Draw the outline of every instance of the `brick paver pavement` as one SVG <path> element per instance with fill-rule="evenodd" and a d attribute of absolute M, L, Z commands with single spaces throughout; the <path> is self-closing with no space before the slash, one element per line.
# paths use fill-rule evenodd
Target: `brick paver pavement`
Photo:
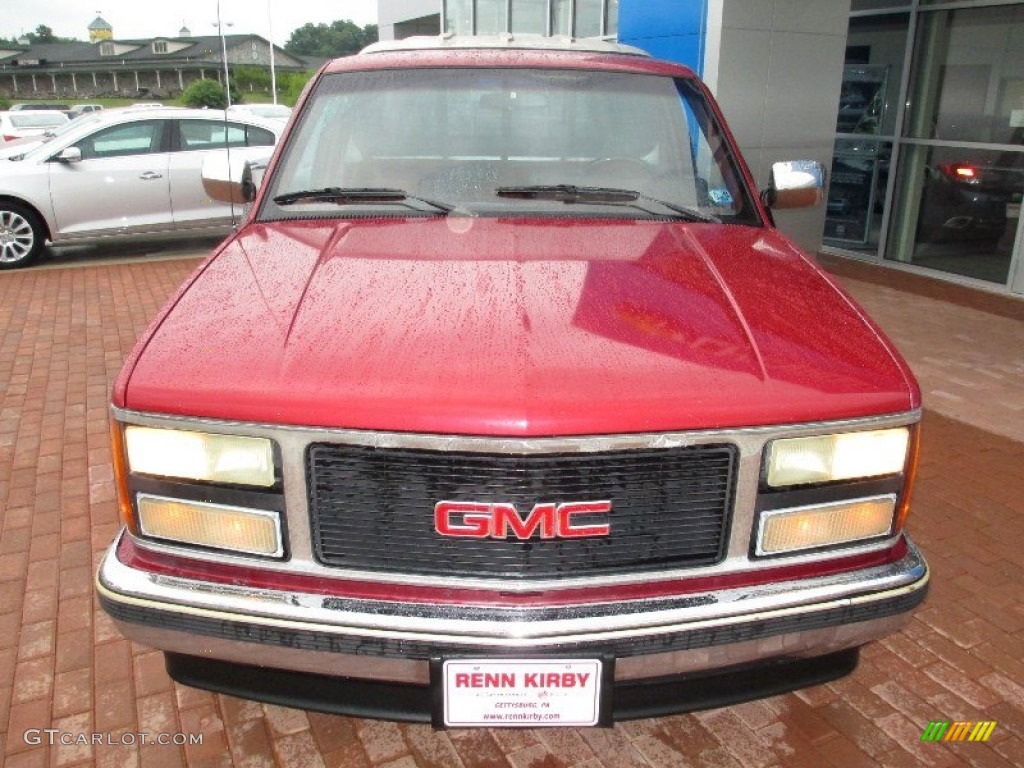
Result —
<path fill-rule="evenodd" d="M 0 724 L 0 762 L 10 766 L 48 765 L 173 766 L 447 766 L 524 768 L 662 766 L 1024 766 L 1024 502 L 1024 318 L 989 312 L 843 277 L 847 285 L 901 344 L 922 376 L 925 398 L 923 459 L 911 528 L 933 565 L 933 592 L 902 633 L 865 649 L 858 671 L 843 680 L 791 694 L 713 711 L 619 724 L 614 729 L 431 731 L 428 727 L 338 717 L 259 704 L 174 685 L 165 675 L 160 654 L 122 639 L 95 603 L 92 572 L 117 527 L 107 429 L 109 384 L 134 340 L 160 305 L 197 262 L 181 260 L 0 273 Z M 202 746 L 48 744 L 32 744 L 33 728 L 101 735 L 110 742 L 138 732 L 203 734 Z M 989 743 L 925 744 L 919 738 L 929 720 L 997 720 Z"/>

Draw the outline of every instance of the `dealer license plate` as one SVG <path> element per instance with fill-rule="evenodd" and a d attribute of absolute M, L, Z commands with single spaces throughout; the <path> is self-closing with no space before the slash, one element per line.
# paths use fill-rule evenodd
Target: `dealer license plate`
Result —
<path fill-rule="evenodd" d="M 602 661 L 596 659 L 586 660 L 551 659 L 525 660 L 461 659 L 444 661 L 442 669 L 443 724 L 450 727 L 499 726 L 537 727 L 542 726 L 592 726 L 598 724 L 601 716 Z"/>

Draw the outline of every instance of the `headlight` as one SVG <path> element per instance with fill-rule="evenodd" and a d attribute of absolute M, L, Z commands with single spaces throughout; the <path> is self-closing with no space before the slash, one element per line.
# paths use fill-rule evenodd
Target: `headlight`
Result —
<path fill-rule="evenodd" d="M 896 502 L 895 494 L 826 504 L 771 511 L 762 514 L 756 549 L 757 555 L 768 555 L 838 545 L 887 535 L 892 528 Z"/>
<path fill-rule="evenodd" d="M 267 439 L 232 435 L 136 426 L 132 425 L 125 428 L 125 442 L 130 472 L 182 479 L 265 487 L 275 485 L 275 473 L 272 443 Z"/>
<path fill-rule="evenodd" d="M 280 517 L 276 512 L 139 494 L 137 499 L 140 529 L 143 534 L 180 543 L 231 550 L 244 553 L 273 556 L 280 556 L 283 551 L 280 532 Z"/>
<path fill-rule="evenodd" d="M 901 427 L 889 429 L 776 440 L 770 446 L 767 467 L 766 483 L 772 488 L 883 476 L 902 472 L 906 463 L 910 429 Z"/>

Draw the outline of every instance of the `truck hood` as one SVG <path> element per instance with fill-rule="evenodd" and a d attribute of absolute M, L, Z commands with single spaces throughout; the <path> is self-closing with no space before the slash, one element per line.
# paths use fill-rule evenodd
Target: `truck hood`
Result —
<path fill-rule="evenodd" d="M 249 225 L 205 263 L 141 341 L 115 388 L 115 404 L 138 411 L 265 423 L 410 432 L 518 436 L 602 434 L 719 428 L 838 419 L 904 411 L 919 405 L 919 392 L 904 363 L 862 312 L 787 240 L 772 229 L 630 220 L 451 218 L 312 221 Z"/>

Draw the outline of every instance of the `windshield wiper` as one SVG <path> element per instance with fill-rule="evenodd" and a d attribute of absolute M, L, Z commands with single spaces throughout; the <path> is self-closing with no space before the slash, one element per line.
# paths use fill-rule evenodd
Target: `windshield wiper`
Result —
<path fill-rule="evenodd" d="M 606 187 L 578 186 L 567 184 L 557 185 L 534 185 L 498 187 L 495 192 L 499 197 L 554 200 L 569 204 L 582 203 L 589 203 L 611 205 L 624 205 L 638 208 L 649 213 L 656 213 L 646 206 L 638 205 L 638 200 L 661 206 L 671 211 L 679 217 L 692 221 L 712 223 L 721 223 L 718 217 L 681 206 L 649 196 L 634 190 Z"/>
<path fill-rule="evenodd" d="M 282 206 L 303 202 L 330 202 L 342 205 L 366 203 L 381 204 L 402 204 L 419 211 L 415 206 L 409 205 L 409 201 L 415 201 L 429 206 L 441 213 L 448 214 L 455 210 L 454 206 L 409 194 L 403 190 L 395 188 L 341 187 L 325 187 L 323 188 L 290 192 L 273 197 L 275 203 Z"/>

